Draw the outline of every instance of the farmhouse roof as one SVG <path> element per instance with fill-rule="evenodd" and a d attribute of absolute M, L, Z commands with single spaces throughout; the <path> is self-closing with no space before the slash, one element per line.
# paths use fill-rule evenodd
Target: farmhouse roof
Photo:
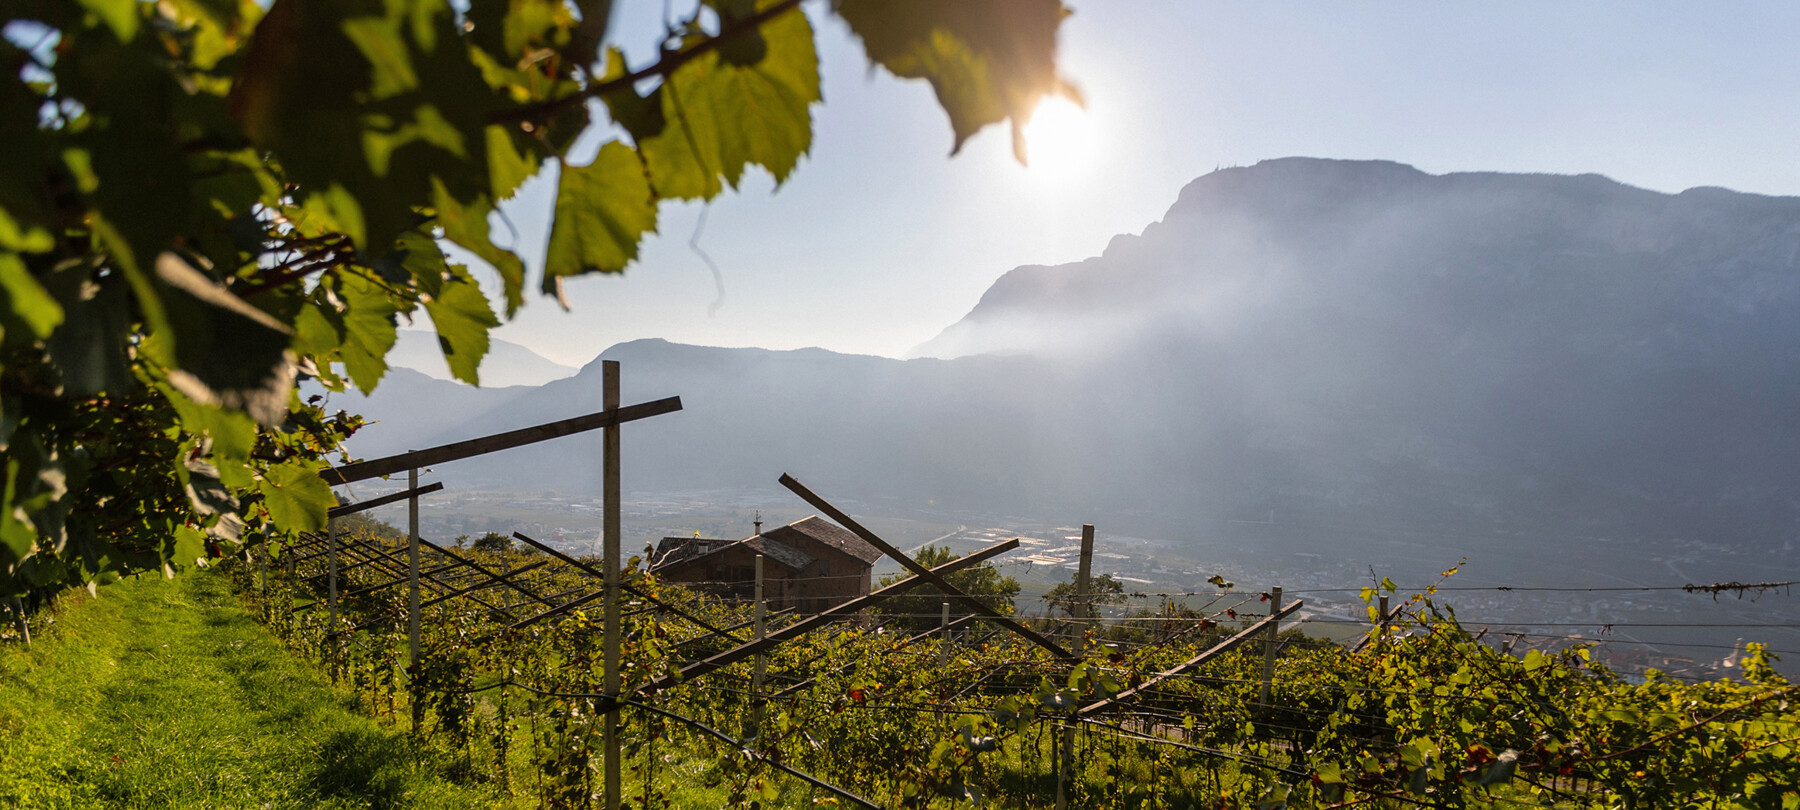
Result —
<path fill-rule="evenodd" d="M 883 556 L 882 552 L 847 530 L 814 515 L 784 526 L 761 533 L 760 537 L 785 545 L 800 536 L 806 537 L 841 551 L 871 566 Z"/>
<path fill-rule="evenodd" d="M 815 560 L 813 556 L 783 543 L 770 541 L 760 535 L 737 541 L 726 541 L 703 538 L 690 538 L 668 537 L 663 539 L 668 550 L 659 549 L 659 560 L 653 565 L 652 570 L 698 560 L 737 548 L 744 548 L 764 556 L 795 571 L 803 569 Z"/>
<path fill-rule="evenodd" d="M 755 536 L 738 542 L 739 543 L 796 571 L 803 569 L 814 561 L 815 557 L 790 546 L 777 542 L 771 542 L 763 536 Z"/>

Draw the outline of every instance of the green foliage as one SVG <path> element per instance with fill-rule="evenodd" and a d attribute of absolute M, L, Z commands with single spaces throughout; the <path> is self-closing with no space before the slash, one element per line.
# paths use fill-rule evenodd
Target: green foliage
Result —
<path fill-rule="evenodd" d="M 872 631 L 850 620 L 771 649 L 760 726 L 753 725 L 752 661 L 746 660 L 637 700 L 728 733 L 731 743 L 632 706 L 621 712 L 628 798 L 647 806 L 803 807 L 826 797 L 770 767 L 777 760 L 888 807 L 1049 806 L 1063 768 L 1071 808 L 1427 806 L 1445 808 L 1533 805 L 1568 808 L 1728 808 L 1786 810 L 1799 802 L 1800 691 L 1776 675 L 1760 645 L 1747 654 L 1743 681 L 1682 682 L 1658 675 L 1634 684 L 1591 662 L 1584 649 L 1536 650 L 1514 657 L 1479 643 L 1446 608 L 1419 594 L 1380 642 L 1356 652 L 1288 630 L 1281 638 L 1269 703 L 1258 701 L 1263 647 L 1255 640 L 1119 704 L 1076 715 L 1196 656 L 1244 624 L 1231 613 L 1256 601 L 1254 594 L 1201 613 L 1165 606 L 1156 629 L 1131 640 L 1099 641 L 1132 617 L 1108 617 L 1080 660 L 1060 660 L 1001 631 L 948 639 Z M 316 557 L 292 577 L 278 577 L 267 598 L 276 628 L 297 650 L 317 656 L 379 716 L 420 718 L 418 734 L 469 765 L 463 780 L 509 784 L 544 807 L 582 806 L 594 792 L 600 745 L 603 629 L 596 611 L 507 631 L 515 615 L 465 598 L 432 605 L 422 617 L 427 651 L 410 687 L 394 684 L 406 642 L 381 622 L 400 623 L 404 596 L 390 592 L 347 601 L 343 621 L 366 629 L 330 640 L 318 610 L 287 614 L 284 607 L 318 597 Z M 621 679 L 632 689 L 732 644 L 641 601 L 623 616 Z M 747 612 L 656 581 L 633 566 L 622 574 L 627 584 L 722 627 L 747 620 Z M 571 570 L 536 569 L 521 576 L 541 594 L 591 590 L 594 580 Z M 349 590 L 387 580 L 366 565 L 349 573 Z M 503 551 L 481 562 L 512 570 L 535 558 Z M 950 555 L 936 548 L 921 561 L 944 562 Z"/>
<path fill-rule="evenodd" d="M 1107 574 L 1090 577 L 1085 595 L 1080 591 L 1079 584 L 1072 575 L 1070 582 L 1059 583 L 1051 588 L 1044 596 L 1044 600 L 1051 608 L 1069 617 L 1094 617 L 1099 615 L 1097 606 L 1124 603 L 1126 596 L 1124 583 Z"/>
<path fill-rule="evenodd" d="M 511 538 L 494 532 L 487 532 L 471 544 L 471 548 L 496 553 L 511 550 L 514 544 Z"/>
<path fill-rule="evenodd" d="M 941 590 L 931 585 L 922 585 L 899 596 L 887 599 L 874 607 L 872 612 L 897 628 L 916 631 L 937 627 L 941 624 L 942 605 L 945 599 Z M 946 575 L 944 579 L 962 592 L 978 598 L 1003 614 L 1010 615 L 1016 611 L 1015 600 L 1022 587 L 1013 577 L 1002 575 L 992 564 L 984 562 Z M 935 568 L 960 558 L 944 546 L 926 545 L 913 555 L 916 561 L 927 568 Z M 883 576 L 876 587 L 885 587 L 910 576 L 906 574 Z M 955 601 L 951 601 L 951 616 L 953 620 L 971 612 Z"/>
<path fill-rule="evenodd" d="M 486 785 L 457 785 L 448 779 L 447 758 L 355 711 L 319 670 L 294 657 L 256 621 L 230 591 L 227 578 L 205 573 L 169 581 L 148 576 L 109 585 L 98 599 L 76 591 L 59 598 L 53 618 L 28 650 L 15 644 L 0 650 L 0 806 L 18 809 L 93 807 L 496 807 L 502 798 Z"/>
<path fill-rule="evenodd" d="M 521 308 L 526 281 L 521 246 L 494 244 L 489 221 L 497 204 L 551 163 L 559 173 L 541 289 L 557 296 L 570 276 L 623 271 L 655 226 L 662 201 L 713 198 L 755 166 L 784 181 L 810 148 L 819 83 L 812 23 L 794 0 L 705 0 L 665 31 L 653 63 L 631 69 L 617 48 L 603 51 L 611 3 L 564 0 L 338 0 L 22 0 L 7 4 L 0 50 L 0 292 L 0 595 L 49 592 L 122 572 L 191 566 L 201 543 L 278 545 L 321 524 L 331 496 L 315 475 L 360 421 L 296 399 L 295 378 L 310 375 L 332 391 L 376 389 L 401 321 L 429 317 L 452 375 L 473 385 L 492 329 Z M 953 123 L 957 144 L 988 122 L 1023 119 L 1041 95 L 1065 88 L 1054 74 L 1055 32 L 1065 12 L 1057 0 L 970 0 L 897 6 L 848 2 L 830 9 L 869 45 L 870 59 L 901 76 L 931 80 Z M 447 262 L 440 243 L 459 245 L 496 275 L 502 312 L 495 311 L 472 269 Z M 590 159 L 570 150 L 590 129 L 610 140 Z"/>
<path fill-rule="evenodd" d="M 349 536 L 365 536 L 387 540 L 403 540 L 406 536 L 403 530 L 371 516 L 365 511 L 344 516 L 334 520 L 340 533 Z"/>

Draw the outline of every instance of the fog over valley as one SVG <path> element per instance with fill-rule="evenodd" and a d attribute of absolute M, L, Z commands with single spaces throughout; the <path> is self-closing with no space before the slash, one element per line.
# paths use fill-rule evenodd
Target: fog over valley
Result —
<path fill-rule="evenodd" d="M 996 512 L 1131 515 L 1136 529 L 1176 534 L 1189 520 L 1265 518 L 1328 526 L 1517 531 L 1616 538 L 1696 537 L 1744 548 L 1783 548 L 1800 529 L 1799 414 L 1800 200 L 1700 188 L 1672 196 L 1628 187 L 1595 175 L 1425 174 L 1396 163 L 1285 159 L 1211 173 L 1192 182 L 1160 223 L 1115 239 L 1102 256 L 1059 267 L 1020 267 L 1000 278 L 967 316 L 905 360 L 831 353 L 695 347 L 648 340 L 617 345 L 601 356 L 622 361 L 627 402 L 680 394 L 685 412 L 629 427 L 627 487 L 642 490 L 764 486 L 785 470 L 846 495 Z M 479 390 L 396 370 L 371 399 L 339 401 L 380 421 L 350 443 L 366 457 L 598 410 L 599 366 L 537 387 Z M 520 450 L 440 472 L 448 478 L 582 493 L 598 491 L 597 436 Z"/>

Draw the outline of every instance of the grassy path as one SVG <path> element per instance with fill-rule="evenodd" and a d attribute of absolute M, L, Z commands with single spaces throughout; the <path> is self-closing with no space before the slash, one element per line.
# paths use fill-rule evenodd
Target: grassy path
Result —
<path fill-rule="evenodd" d="M 11 644 L 0 647 L 0 807 L 244 808 L 485 807 L 495 798 L 441 779 L 438 765 L 410 746 L 404 733 L 356 713 L 321 674 L 289 654 L 232 596 L 223 577 L 200 571 L 169 581 L 147 577 L 103 587 L 95 599 L 81 593 L 64 599 L 51 629 L 28 651 Z"/>

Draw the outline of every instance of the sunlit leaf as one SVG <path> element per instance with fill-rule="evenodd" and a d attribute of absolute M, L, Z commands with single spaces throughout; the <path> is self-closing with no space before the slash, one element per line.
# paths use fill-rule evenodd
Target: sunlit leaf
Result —
<path fill-rule="evenodd" d="M 140 22 L 139 12 L 141 4 L 136 0 L 78 0 L 81 6 L 98 16 L 113 32 L 119 41 L 127 42 L 135 38 Z"/>
<path fill-rule="evenodd" d="M 636 101 L 625 92 L 607 101 L 631 131 L 649 169 L 651 183 L 660 197 L 681 199 L 708 198 L 720 193 L 723 184 L 736 187 L 748 165 L 763 166 L 778 182 L 786 179 L 811 147 L 810 106 L 820 100 L 817 60 L 810 23 L 798 9 L 778 15 L 761 27 L 762 55 L 756 61 L 734 62 L 715 50 L 682 65 L 646 100 Z M 622 58 L 609 61 L 608 77 L 616 77 L 625 71 Z M 705 38 L 691 36 L 683 47 L 697 47 Z M 659 113 L 644 107 L 654 103 Z"/>
<path fill-rule="evenodd" d="M 344 306 L 341 316 L 344 329 L 344 341 L 339 353 L 349 376 L 357 388 L 371 393 L 389 368 L 384 357 L 397 341 L 397 314 L 399 310 L 392 299 L 378 283 L 357 273 L 339 275 L 339 285 L 336 291 Z"/>
<path fill-rule="evenodd" d="M 983 126 L 1011 119 L 1015 154 L 1022 163 L 1025 157 L 1021 131 L 1043 96 L 1056 93 L 1079 99 L 1072 87 L 1058 76 L 1055 65 L 1057 30 L 1069 13 L 1059 0 L 917 0 L 905 3 L 888 0 L 835 0 L 834 7 L 862 40 L 869 58 L 899 77 L 929 80 L 950 119 L 954 134 L 953 154 Z"/>
<path fill-rule="evenodd" d="M 5 300 L 0 305 L 0 325 L 4 325 L 9 341 L 15 335 L 28 340 L 46 338 L 64 319 L 64 310 L 30 272 L 19 254 L 0 250 L 0 293 L 4 293 Z"/>
<path fill-rule="evenodd" d="M 544 292 L 555 293 L 561 278 L 591 272 L 618 272 L 636 257 L 640 238 L 655 228 L 657 213 L 643 166 L 631 148 L 615 141 L 602 146 L 592 164 L 580 167 L 564 167 L 559 184 L 555 216 L 546 257 Z"/>
<path fill-rule="evenodd" d="M 458 202 L 440 187 L 434 197 L 433 205 L 445 239 L 469 251 L 495 269 L 501 278 L 506 305 L 505 315 L 510 318 L 522 303 L 524 268 L 518 256 L 512 252 L 496 246 L 492 241 L 488 215 L 494 210 L 487 197 L 481 196 L 467 204 Z"/>
<path fill-rule="evenodd" d="M 412 223 L 412 208 L 429 205 L 436 181 L 457 199 L 468 200 L 488 189 L 486 117 L 497 105 L 463 43 L 449 5 L 431 0 L 384 0 L 378 3 L 276 1 L 258 26 L 232 94 L 232 113 L 255 143 L 280 155 L 283 169 L 300 184 L 308 204 L 336 221 L 366 252 L 379 255 Z"/>
<path fill-rule="evenodd" d="M 315 467 L 306 462 L 295 461 L 274 465 L 264 473 L 256 488 L 264 497 L 264 504 L 275 524 L 284 530 L 296 532 L 314 532 L 324 529 L 327 509 L 336 502 L 330 489 Z"/>
<path fill-rule="evenodd" d="M 438 293 L 424 300 L 424 305 L 434 324 L 442 352 L 454 377 L 472 385 L 478 385 L 478 368 L 489 347 L 488 331 L 498 325 L 485 296 L 464 267 L 451 265 L 452 275 L 443 282 Z"/>

